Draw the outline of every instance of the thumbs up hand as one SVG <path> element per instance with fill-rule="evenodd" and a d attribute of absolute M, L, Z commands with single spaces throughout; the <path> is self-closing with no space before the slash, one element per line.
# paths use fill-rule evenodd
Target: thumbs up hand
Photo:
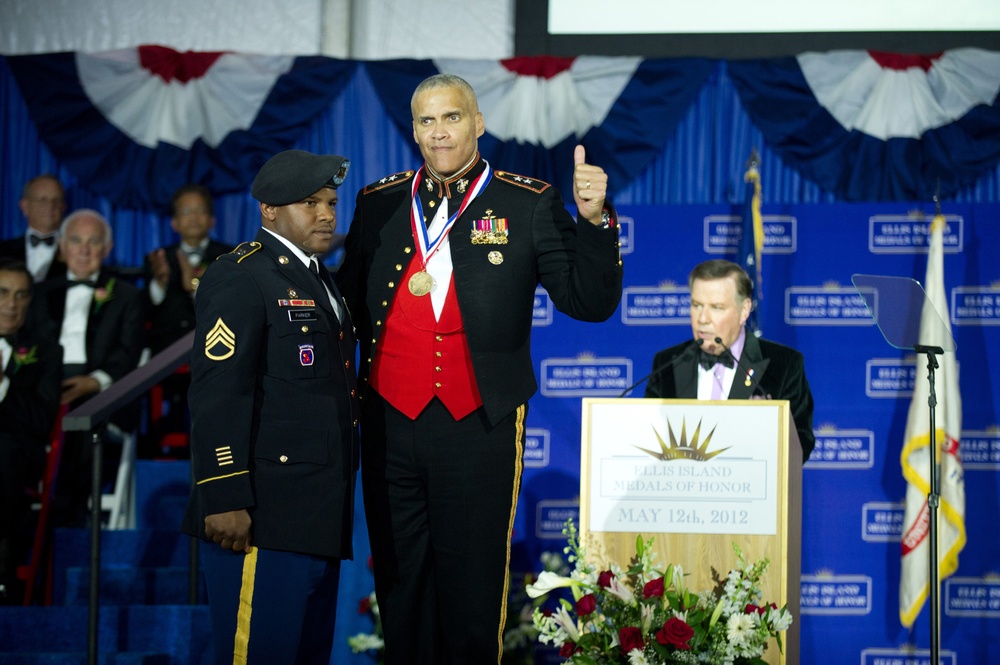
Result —
<path fill-rule="evenodd" d="M 607 192 L 607 175 L 600 167 L 587 164 L 585 149 L 582 145 L 577 145 L 574 152 L 574 172 L 573 181 L 574 199 L 580 216 L 597 225 L 602 224 L 602 213 Z"/>

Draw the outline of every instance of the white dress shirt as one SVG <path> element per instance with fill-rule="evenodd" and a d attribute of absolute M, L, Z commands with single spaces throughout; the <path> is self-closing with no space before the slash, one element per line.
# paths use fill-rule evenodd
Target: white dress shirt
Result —
<path fill-rule="evenodd" d="M 86 340 L 90 309 L 94 296 L 95 288 L 85 285 L 77 285 L 67 288 L 64 313 L 59 342 L 63 349 L 63 363 L 86 365 L 87 359 Z M 98 381 L 101 391 L 107 389 L 113 381 L 110 376 L 102 370 L 95 370 L 88 375 Z M 85 278 L 87 280 L 96 281 L 99 275 L 99 271 Z"/>
<path fill-rule="evenodd" d="M 47 275 L 58 249 L 58 237 L 53 234 L 57 241 L 50 245 L 39 243 L 33 247 L 30 241 L 30 236 L 41 238 L 46 237 L 29 228 L 25 236 L 26 264 L 28 269 L 36 283 L 43 281 Z"/>

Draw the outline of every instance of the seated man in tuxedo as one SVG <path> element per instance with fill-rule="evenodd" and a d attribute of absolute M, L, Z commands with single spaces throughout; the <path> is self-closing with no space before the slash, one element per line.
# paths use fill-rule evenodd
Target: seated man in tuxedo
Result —
<path fill-rule="evenodd" d="M 24 261 L 36 283 L 65 276 L 65 264 L 58 251 L 58 233 L 66 205 L 64 188 L 58 179 L 50 174 L 42 174 L 31 179 L 24 186 L 19 205 L 27 223 L 26 234 L 0 242 L 0 257 L 10 257 Z"/>
<path fill-rule="evenodd" d="M 32 320 L 38 325 L 48 325 L 63 348 L 63 376 L 61 402 L 75 408 L 123 377 L 138 366 L 143 340 L 143 304 L 138 287 L 101 267 L 113 247 L 111 227 L 105 218 L 93 210 L 82 209 L 71 213 L 63 223 L 60 233 L 60 250 L 66 259 L 67 275 L 65 279 L 52 281 L 40 286 L 32 306 Z M 61 461 L 55 499 L 59 515 L 53 515 L 56 525 L 80 525 L 86 513 L 86 501 L 90 491 L 90 445 L 78 446 L 75 438 L 66 440 Z M 121 410 L 111 417 L 111 423 L 123 431 L 134 429 L 139 421 L 135 406 Z"/>
<path fill-rule="evenodd" d="M 154 355 L 168 346 L 194 328 L 194 295 L 201 277 L 208 265 L 218 257 L 231 251 L 232 247 L 212 240 L 209 235 L 214 226 L 213 200 L 209 191 L 201 185 L 191 184 L 180 187 L 173 195 L 171 205 L 171 228 L 178 234 L 180 242 L 156 249 L 147 256 L 145 268 L 149 314 L 148 346 Z"/>
<path fill-rule="evenodd" d="M 231 251 L 232 247 L 212 240 L 208 235 L 214 226 L 213 200 L 208 188 L 195 184 L 181 186 L 173 195 L 171 205 L 171 227 L 179 236 L 179 242 L 155 250 L 147 256 L 145 265 L 147 312 L 147 345 L 154 356 L 193 329 L 195 325 L 194 296 L 204 270 L 217 258 Z M 185 432 L 189 429 L 186 406 L 190 374 L 170 374 L 162 383 L 164 408 L 161 420 L 150 428 L 149 437 L 150 445 L 156 445 L 166 432 Z"/>
<path fill-rule="evenodd" d="M 15 592 L 17 564 L 27 555 L 26 531 L 21 528 L 29 507 L 25 488 L 37 484 L 44 467 L 47 442 L 58 413 L 62 365 L 62 348 L 53 340 L 33 335 L 24 325 L 32 293 L 33 277 L 22 260 L 0 257 L 0 605 L 19 602 L 19 593 Z"/>
<path fill-rule="evenodd" d="M 757 398 L 789 400 L 791 411 L 803 452 L 803 461 L 807 460 L 815 444 L 812 426 L 813 400 L 806 377 L 803 355 L 795 349 L 750 335 L 744 325 L 752 308 L 752 284 L 747 274 L 737 263 L 713 258 L 694 267 L 689 276 L 691 299 L 690 313 L 694 339 L 657 352 L 652 363 L 654 370 L 647 384 L 645 398 L 749 399 Z"/>

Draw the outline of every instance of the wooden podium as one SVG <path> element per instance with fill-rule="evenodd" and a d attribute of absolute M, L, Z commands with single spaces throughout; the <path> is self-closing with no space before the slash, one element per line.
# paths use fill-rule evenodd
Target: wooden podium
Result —
<path fill-rule="evenodd" d="M 589 560 L 602 567 L 613 561 L 626 569 L 635 552 L 636 535 L 653 539 L 659 564 L 681 564 L 690 591 L 713 589 L 737 563 L 731 544 L 737 543 L 749 562 L 766 556 L 771 562 L 761 584 L 764 601 L 788 606 L 794 621 L 783 637 L 783 654 L 771 643 L 764 659 L 774 665 L 795 665 L 799 662 L 802 452 L 787 400 L 729 400 L 721 401 L 584 398 L 582 413 L 580 536 Z"/>

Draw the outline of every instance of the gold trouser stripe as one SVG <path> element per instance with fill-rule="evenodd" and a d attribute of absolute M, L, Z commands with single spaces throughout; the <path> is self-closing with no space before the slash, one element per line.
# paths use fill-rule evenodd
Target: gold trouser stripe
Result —
<path fill-rule="evenodd" d="M 247 661 L 250 632 L 250 625 L 256 566 L 258 554 L 258 547 L 251 547 L 251 552 L 245 556 L 243 567 L 234 649 L 234 665 L 245 665 Z"/>
<path fill-rule="evenodd" d="M 515 430 L 515 438 L 516 454 L 514 470 L 514 480 L 512 493 L 507 536 L 506 551 L 505 574 L 503 590 L 501 601 L 501 615 L 498 630 L 498 654 L 497 661 L 499 665 L 502 659 L 503 649 L 503 636 L 506 623 L 507 603 L 509 588 L 509 573 L 511 553 L 511 542 L 518 499 L 523 469 L 523 444 L 526 409 L 526 405 L 521 405 L 516 409 Z"/>

